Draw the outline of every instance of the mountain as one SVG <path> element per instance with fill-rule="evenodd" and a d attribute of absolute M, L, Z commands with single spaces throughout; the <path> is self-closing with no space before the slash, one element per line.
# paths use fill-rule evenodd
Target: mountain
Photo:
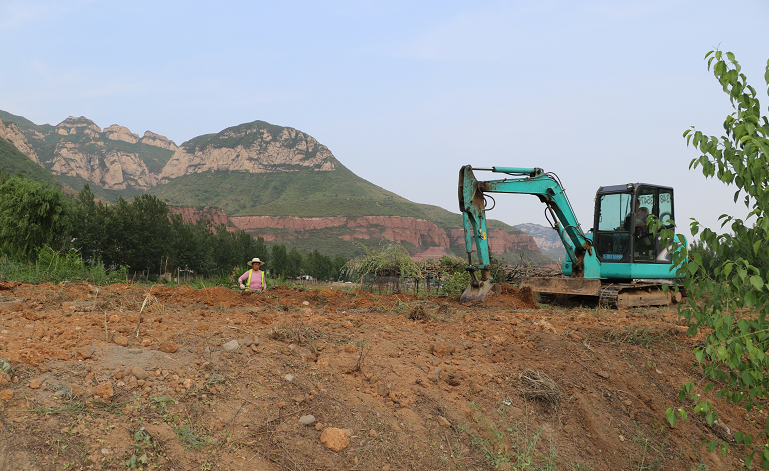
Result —
<path fill-rule="evenodd" d="M 22 117 L 0 110 L 0 136 L 12 144 L 38 166 L 76 189 L 88 184 L 96 195 L 108 201 L 149 193 L 161 198 L 191 220 L 211 213 L 212 208 L 220 208 L 234 225 L 268 241 L 276 241 L 305 250 L 317 249 L 331 255 L 339 253 L 349 256 L 362 253 L 357 243 L 376 247 L 383 239 L 401 242 L 415 258 L 448 255 L 465 256 L 462 216 L 439 207 L 415 203 L 362 179 L 341 164 L 327 147 L 311 136 L 298 130 L 257 121 L 227 128 L 218 133 L 202 135 L 179 145 L 159 134 L 149 131 L 140 136 L 117 124 L 102 129 L 86 117 L 70 117 L 57 125 L 37 125 Z M 518 261 L 521 255 L 537 264 L 551 261 L 543 256 L 531 237 L 499 221 L 489 221 L 488 228 L 492 251 L 503 260 Z"/>
<path fill-rule="evenodd" d="M 566 258 L 566 251 L 558 234 L 552 227 L 547 227 L 531 223 L 514 225 L 514 227 L 524 232 L 532 237 L 543 254 L 554 260 L 564 261 Z"/>

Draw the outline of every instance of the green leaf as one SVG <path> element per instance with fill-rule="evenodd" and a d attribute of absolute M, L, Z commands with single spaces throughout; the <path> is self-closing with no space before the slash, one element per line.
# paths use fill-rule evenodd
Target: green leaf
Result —
<path fill-rule="evenodd" d="M 706 420 L 711 427 L 717 418 L 713 412 L 709 412 L 706 416 Z"/>
<path fill-rule="evenodd" d="M 750 281 L 751 283 L 755 289 L 760 291 L 763 287 L 764 283 L 762 278 L 758 275 L 754 275 L 750 277 Z"/>
<path fill-rule="evenodd" d="M 665 413 L 665 415 L 671 427 L 673 427 L 677 421 L 678 419 L 673 409 L 672 408 L 668 408 Z"/>
<path fill-rule="evenodd" d="M 717 445 L 717 442 L 715 441 L 710 441 L 707 448 L 708 450 L 708 452 L 712 452 L 716 449 Z"/>

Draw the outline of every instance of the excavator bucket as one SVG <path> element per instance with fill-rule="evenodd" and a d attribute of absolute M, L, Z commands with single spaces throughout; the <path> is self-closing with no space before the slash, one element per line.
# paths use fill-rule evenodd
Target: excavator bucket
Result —
<path fill-rule="evenodd" d="M 479 282 L 473 281 L 465 290 L 460 297 L 460 303 L 483 301 L 488 295 L 493 294 L 494 283 L 490 281 L 482 282 L 484 281 Z"/>

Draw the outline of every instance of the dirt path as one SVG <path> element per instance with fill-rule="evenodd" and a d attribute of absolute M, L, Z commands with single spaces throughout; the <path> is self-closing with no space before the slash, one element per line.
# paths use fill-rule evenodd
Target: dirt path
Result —
<path fill-rule="evenodd" d="M 19 285 L 0 292 L 0 358 L 12 364 L 14 376 L 0 374 L 0 471 L 77 469 L 254 470 L 390 469 L 395 470 L 547 469 L 552 470 L 717 470 L 738 468 L 745 451 L 734 445 L 725 456 L 708 452 L 702 442 L 727 435 L 694 416 L 670 429 L 663 415 L 666 408 L 679 405 L 678 385 L 693 378 L 691 344 L 673 309 L 606 310 L 589 307 L 537 306 L 531 294 L 507 287 L 501 294 L 475 305 L 461 305 L 454 299 L 371 294 L 330 289 L 301 291 L 280 286 L 262 295 L 244 295 L 225 288 L 200 289 L 114 285 L 99 288 L 84 284 L 56 285 Z M 715 403 L 724 423 L 733 430 L 757 431 L 766 416 Z"/>

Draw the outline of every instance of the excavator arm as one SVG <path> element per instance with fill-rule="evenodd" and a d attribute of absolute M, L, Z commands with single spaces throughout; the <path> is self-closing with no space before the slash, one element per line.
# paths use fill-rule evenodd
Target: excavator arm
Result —
<path fill-rule="evenodd" d="M 545 205 L 548 218 L 561 239 L 566 250 L 573 276 L 580 277 L 599 278 L 600 265 L 593 252 L 592 241 L 583 232 L 562 186 L 555 177 L 538 168 L 498 167 L 474 169 L 506 174 L 512 177 L 500 180 L 484 181 L 477 180 L 470 165 L 460 168 L 458 193 L 460 210 L 463 216 L 466 251 L 468 255 L 468 265 L 466 269 L 471 273 L 472 281 L 461 297 L 463 302 L 483 299 L 491 288 L 490 259 L 485 212 L 487 208 L 485 193 L 503 193 L 536 195 Z M 478 263 L 474 265 L 472 260 L 473 244 L 477 253 Z"/>

